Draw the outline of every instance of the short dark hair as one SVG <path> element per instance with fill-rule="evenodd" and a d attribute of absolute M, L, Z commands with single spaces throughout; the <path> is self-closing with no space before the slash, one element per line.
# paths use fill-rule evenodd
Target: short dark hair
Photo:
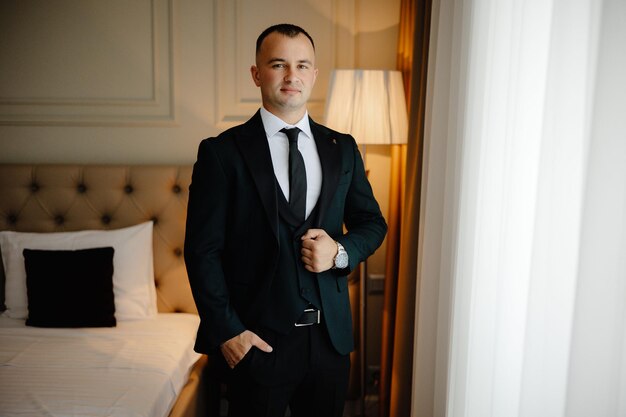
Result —
<path fill-rule="evenodd" d="M 310 41 L 315 51 L 315 45 L 313 40 L 311 36 L 302 28 L 296 25 L 283 23 L 271 26 L 266 29 L 261 33 L 257 39 L 256 46 L 256 53 L 258 54 L 260 50 L 263 41 L 270 33 L 277 32 L 288 37 L 293 38 L 300 34 L 304 34 Z"/>

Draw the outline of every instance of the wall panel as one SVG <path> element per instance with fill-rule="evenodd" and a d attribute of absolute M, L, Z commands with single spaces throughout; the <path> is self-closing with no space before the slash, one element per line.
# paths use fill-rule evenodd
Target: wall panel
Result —
<path fill-rule="evenodd" d="M 32 0 L 11 1 L 0 2 L 0 82 L 0 123 L 21 125 L 35 124 L 92 125 L 127 124 L 156 124 L 174 121 L 174 91 L 172 29 L 173 18 L 171 0 L 140 0 L 129 2 L 122 0 L 58 0 L 51 2 Z"/>

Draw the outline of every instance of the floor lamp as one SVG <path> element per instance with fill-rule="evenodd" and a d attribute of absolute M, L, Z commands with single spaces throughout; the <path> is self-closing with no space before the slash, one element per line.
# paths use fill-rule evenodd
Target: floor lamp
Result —
<path fill-rule="evenodd" d="M 384 145 L 403 144 L 407 142 L 408 122 L 402 75 L 400 71 L 352 69 L 339 69 L 332 71 L 328 90 L 325 120 L 327 126 L 338 131 L 351 134 L 360 146 L 364 161 L 366 162 L 366 145 Z M 361 352 L 360 359 L 360 385 L 361 413 L 365 416 L 366 376 L 366 339 L 367 287 L 367 261 L 363 261 L 360 270 L 360 333 L 359 348 Z"/>

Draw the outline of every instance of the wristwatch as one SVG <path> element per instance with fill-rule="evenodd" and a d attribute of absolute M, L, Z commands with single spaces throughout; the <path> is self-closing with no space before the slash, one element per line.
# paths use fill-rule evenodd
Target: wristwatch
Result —
<path fill-rule="evenodd" d="M 348 255 L 345 249 L 341 243 L 337 242 L 338 251 L 337 254 L 334 259 L 334 267 L 332 268 L 338 269 L 342 269 L 347 267 L 349 263 Z"/>

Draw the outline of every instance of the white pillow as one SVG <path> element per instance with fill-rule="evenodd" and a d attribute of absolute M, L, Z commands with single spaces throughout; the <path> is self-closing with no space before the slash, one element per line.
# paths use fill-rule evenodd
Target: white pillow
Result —
<path fill-rule="evenodd" d="M 73 232 L 49 233 L 27 233 L 8 231 L 0 232 L 0 246 L 5 272 L 5 293 L 6 315 L 12 318 L 25 319 L 28 315 L 28 306 L 23 249 L 64 250 L 72 250 L 111 246 L 115 249 L 113 263 L 114 269 L 113 276 L 115 315 L 117 320 L 130 320 L 154 317 L 157 312 L 153 265 L 153 242 L 152 237 L 153 225 L 151 221 L 130 227 L 114 230 L 93 230 Z"/>

